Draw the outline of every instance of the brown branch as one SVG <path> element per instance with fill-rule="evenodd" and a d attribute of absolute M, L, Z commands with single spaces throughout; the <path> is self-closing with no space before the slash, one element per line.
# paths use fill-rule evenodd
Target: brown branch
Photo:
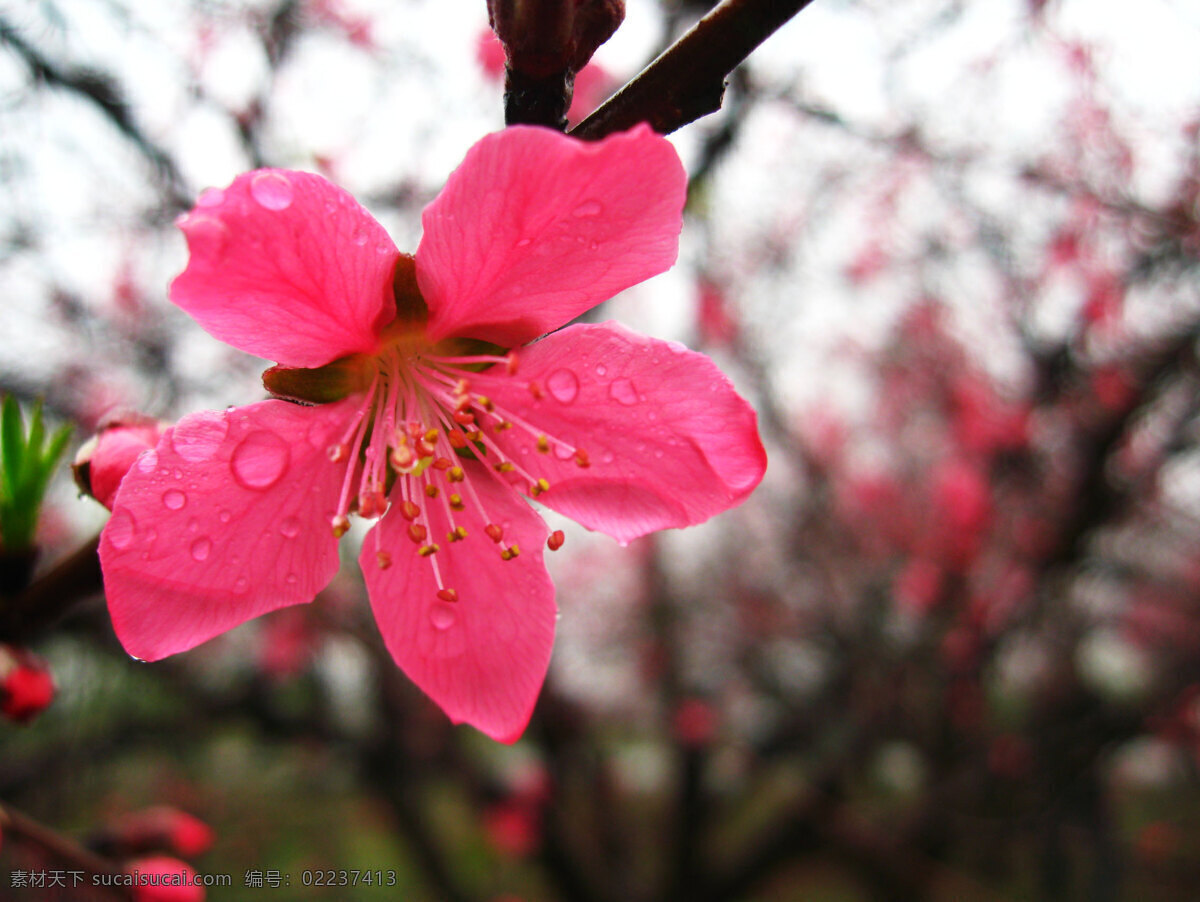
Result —
<path fill-rule="evenodd" d="M 667 134 L 703 116 L 720 109 L 726 77 L 761 43 L 813 0 L 724 0 L 622 89 L 571 131 L 573 136 L 593 141 L 615 132 L 626 130 L 641 122 L 648 122 L 658 133 Z"/>
<path fill-rule="evenodd" d="M 18 596 L 4 600 L 0 608 L 0 640 L 18 643 L 24 643 L 59 620 L 71 607 L 101 591 L 103 586 L 98 554 L 98 534 L 33 582 Z"/>
<path fill-rule="evenodd" d="M 0 825 L 7 839 L 11 837 L 19 842 L 23 841 L 36 846 L 49 855 L 54 861 L 69 864 L 77 871 L 82 871 L 89 875 L 106 876 L 121 875 L 125 873 L 118 864 L 93 852 L 43 824 L 5 804 L 0 804 Z M 120 886 L 105 887 L 116 898 L 128 900 L 133 898 L 132 891 Z"/>

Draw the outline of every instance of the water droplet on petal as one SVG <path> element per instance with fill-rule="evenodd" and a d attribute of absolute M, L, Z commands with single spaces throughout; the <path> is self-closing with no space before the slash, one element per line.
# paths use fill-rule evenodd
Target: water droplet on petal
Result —
<path fill-rule="evenodd" d="M 561 403 L 566 404 L 573 402 L 579 391 L 579 382 L 575 373 L 567 369 L 558 369 L 550 374 L 547 379 L 546 386 L 551 395 Z"/>
<path fill-rule="evenodd" d="M 606 464 L 611 464 L 614 459 L 614 454 L 610 451 L 606 451 L 602 456 L 602 462 Z"/>
<path fill-rule="evenodd" d="M 294 517 L 288 517 L 281 522 L 279 529 L 282 535 L 289 538 L 295 537 L 300 532 L 300 523 L 298 519 Z"/>
<path fill-rule="evenodd" d="M 248 588 L 248 580 L 244 577 L 238 577 L 233 586 L 234 592 L 238 594 L 244 594 Z"/>
<path fill-rule="evenodd" d="M 448 629 L 456 623 L 458 614 L 455 604 L 444 602 L 437 602 L 430 609 L 429 615 L 431 624 L 437 629 L 442 630 Z"/>
<path fill-rule="evenodd" d="M 297 573 L 291 572 L 287 574 L 285 581 L 287 585 L 294 585 L 298 582 L 298 578 Z"/>
<path fill-rule="evenodd" d="M 604 377 L 607 373 L 607 367 L 602 363 L 596 365 L 595 370 L 597 377 Z"/>
<path fill-rule="evenodd" d="M 666 342 L 668 347 L 673 353 L 680 354 L 684 353 L 688 350 L 687 346 L 680 342 L 674 340 L 670 340 Z"/>
<path fill-rule="evenodd" d="M 529 246 L 532 242 L 532 238 L 522 238 L 517 241 L 515 246 L 518 248 L 523 248 Z"/>
<path fill-rule="evenodd" d="M 598 201 L 593 199 L 585 201 L 577 206 L 573 211 L 573 215 L 577 217 L 592 217 L 600 215 L 603 211 L 603 205 Z"/>
<path fill-rule="evenodd" d="M 127 548 L 133 540 L 136 530 L 135 521 L 131 514 L 122 509 L 114 513 L 105 530 L 106 535 L 114 548 L 121 550 Z"/>
<path fill-rule="evenodd" d="M 137 460 L 137 467 L 140 472 L 147 474 L 153 473 L 158 464 L 158 458 L 156 450 L 150 449 L 140 454 Z"/>
<path fill-rule="evenodd" d="M 215 255 L 222 251 L 229 237 L 228 230 L 222 222 L 210 216 L 193 214 L 178 221 L 188 240 L 189 248 L 195 253 L 201 255 Z"/>
<path fill-rule="evenodd" d="M 365 245 L 369 239 L 368 233 L 364 230 L 356 232 L 353 238 L 353 243 L 357 246 L 361 247 Z"/>
<path fill-rule="evenodd" d="M 190 547 L 191 557 L 199 563 L 207 559 L 211 551 L 212 543 L 210 539 L 206 537 L 201 537 L 193 541 Z"/>
<path fill-rule="evenodd" d="M 638 397 L 637 392 L 631 380 L 622 378 L 615 380 L 610 384 L 609 393 L 611 398 L 621 404 L 627 406 L 632 406 L 638 403 Z"/>
<path fill-rule="evenodd" d="M 187 497 L 183 492 L 174 489 L 166 491 L 162 496 L 162 501 L 165 506 L 172 510 L 178 510 L 184 507 L 187 503 Z"/>
<path fill-rule="evenodd" d="M 229 510 L 224 509 L 219 512 L 218 516 L 221 523 L 226 523 L 230 522 L 232 515 Z"/>
<path fill-rule="evenodd" d="M 216 188 L 207 188 L 198 197 L 196 203 L 197 207 L 214 207 L 219 206 L 225 201 L 225 193 L 222 189 Z"/>
<path fill-rule="evenodd" d="M 275 434 L 264 430 L 251 433 L 234 449 L 230 463 L 234 478 L 243 487 L 259 490 L 264 490 L 276 484 L 286 471 L 290 460 L 289 448 L 282 438 Z"/>
<path fill-rule="evenodd" d="M 294 192 L 291 184 L 283 174 L 277 172 L 265 171 L 254 176 L 251 182 L 251 195 L 257 203 L 266 209 L 276 211 L 285 209 L 291 205 L 294 197 Z"/>
<path fill-rule="evenodd" d="M 199 462 L 210 459 L 215 453 L 224 439 L 228 430 L 228 424 L 226 418 L 218 412 L 206 411 L 186 417 L 177 424 L 171 432 L 171 442 L 174 449 L 181 457 L 190 462 Z"/>

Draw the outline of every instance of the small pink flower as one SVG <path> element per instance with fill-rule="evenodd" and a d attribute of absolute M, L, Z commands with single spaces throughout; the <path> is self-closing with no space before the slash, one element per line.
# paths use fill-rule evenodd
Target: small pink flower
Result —
<path fill-rule="evenodd" d="M 337 542 L 352 513 L 380 520 L 364 539 L 360 562 L 380 632 L 397 664 L 456 722 L 467 722 L 500 741 L 515 741 L 526 725 L 548 666 L 556 614 L 554 592 L 541 558 L 550 532 L 522 494 L 624 542 L 658 529 L 696 524 L 740 502 L 759 484 L 766 463 L 753 412 L 706 356 L 607 323 L 561 326 L 601 301 L 671 266 L 676 256 L 686 182 L 672 145 L 643 126 L 589 145 L 544 129 L 515 126 L 477 142 L 423 217 L 424 234 L 414 258 L 399 253 L 381 226 L 343 191 L 312 174 L 265 169 L 238 177 L 226 190 L 209 190 L 180 222 L 190 249 L 190 264 L 171 286 L 171 298 L 211 333 L 237 347 L 282 363 L 265 377 L 276 394 L 327 402 L 308 407 L 278 399 L 184 418 L 136 461 L 122 482 L 99 548 L 116 635 L 131 654 L 150 661 L 183 651 L 269 610 L 312 600 L 338 569 Z"/>

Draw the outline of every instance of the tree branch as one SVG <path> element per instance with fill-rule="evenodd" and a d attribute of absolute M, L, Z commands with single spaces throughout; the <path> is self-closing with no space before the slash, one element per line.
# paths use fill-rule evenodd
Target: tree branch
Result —
<path fill-rule="evenodd" d="M 762 42 L 813 0 L 723 0 L 688 32 L 570 133 L 577 138 L 595 140 L 646 121 L 660 134 L 667 134 L 703 116 L 720 109 L 726 77 Z"/>

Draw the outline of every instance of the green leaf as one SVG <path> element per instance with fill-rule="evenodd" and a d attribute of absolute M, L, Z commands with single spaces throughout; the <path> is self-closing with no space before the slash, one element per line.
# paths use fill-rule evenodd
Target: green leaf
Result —
<path fill-rule="evenodd" d="M 48 435 L 41 401 L 37 402 L 30 413 L 27 428 L 19 404 L 11 395 L 0 400 L 0 545 L 10 550 L 24 549 L 32 544 L 44 495 L 51 476 L 62 458 L 71 434 L 71 426 L 64 425 Z"/>
<path fill-rule="evenodd" d="M 17 485 L 22 464 L 24 445 L 24 428 L 20 409 L 15 399 L 11 395 L 5 397 L 0 405 L 0 497 L 11 498 Z"/>

